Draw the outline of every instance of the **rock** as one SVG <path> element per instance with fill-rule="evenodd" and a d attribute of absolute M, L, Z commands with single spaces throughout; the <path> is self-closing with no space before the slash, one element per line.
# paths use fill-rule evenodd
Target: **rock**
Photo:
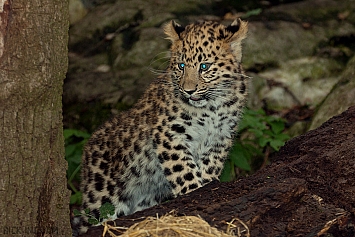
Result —
<path fill-rule="evenodd" d="M 302 28 L 301 24 L 293 22 L 279 21 L 268 21 L 260 22 L 250 22 L 249 26 L 248 37 L 244 44 L 245 45 L 243 53 L 243 62 L 246 69 L 252 68 L 261 65 L 278 66 L 284 61 L 306 56 L 311 56 L 319 41 L 324 40 L 326 36 L 323 27 L 315 27 L 311 30 L 306 30 Z"/>
<path fill-rule="evenodd" d="M 71 27 L 69 31 L 70 38 L 69 39 L 69 47 L 72 51 L 81 52 L 87 52 L 88 46 L 93 47 L 100 43 L 104 38 L 107 33 L 112 33 L 119 29 L 127 24 L 136 22 L 135 18 L 139 13 L 139 9 L 135 7 L 136 8 L 125 6 L 129 5 L 130 1 L 122 1 L 122 5 L 119 9 L 113 4 L 107 4 L 99 6 L 95 8 L 86 15 L 86 17 L 81 20 L 79 24 L 76 24 Z"/>
<path fill-rule="evenodd" d="M 303 134 L 308 130 L 309 124 L 311 122 L 307 121 L 297 121 L 288 129 L 287 129 L 286 133 L 292 138 L 297 136 L 301 134 Z"/>
<path fill-rule="evenodd" d="M 167 61 L 167 57 L 169 57 L 167 49 L 168 49 L 170 44 L 168 40 L 166 40 L 164 35 L 162 29 L 158 28 L 143 28 L 136 33 L 134 33 L 140 37 L 131 45 L 129 49 L 125 48 L 124 36 L 119 37 L 115 38 L 112 44 L 112 51 L 113 55 L 117 55 L 113 65 L 117 71 L 124 70 L 133 67 L 143 67 L 141 68 L 157 67 L 161 66 L 161 63 Z M 161 57 L 164 60 L 160 60 Z"/>
<path fill-rule="evenodd" d="M 331 117 L 344 111 L 349 107 L 355 104 L 355 55 L 349 62 L 346 67 L 345 71 L 341 74 L 341 79 L 334 87 L 329 95 L 325 99 L 318 109 L 315 115 L 309 128 L 310 130 L 318 127 L 324 122 Z"/>
<path fill-rule="evenodd" d="M 340 17 L 341 15 L 354 8 L 354 5 L 352 1 L 348 1 L 328 0 L 307 0 L 305 1 L 298 1 L 293 3 L 282 5 L 276 6 L 265 10 L 264 14 L 267 19 L 280 20 L 280 19 L 289 21 L 298 22 L 310 23 L 311 25 L 315 23 L 323 25 L 327 21 L 332 19 L 336 21 L 336 17 L 341 21 L 346 19 L 349 23 L 344 22 L 346 25 L 350 23 L 354 24 L 355 20 L 354 16 L 348 13 L 348 17 Z M 343 28 L 341 23 L 337 33 L 339 33 L 344 30 L 347 31 L 344 26 Z M 349 30 L 354 27 L 352 27 L 347 30 Z"/>
<path fill-rule="evenodd" d="M 251 83 L 250 85 L 249 92 L 249 96 L 247 104 L 248 107 L 254 109 L 259 109 L 263 107 L 264 105 L 263 101 L 259 99 L 263 97 L 263 93 L 262 95 L 261 92 L 263 89 L 263 88 L 267 86 L 267 82 L 265 79 L 265 78 L 260 77 L 257 73 L 249 72 L 248 71 L 247 75 L 250 76 Z"/>
<path fill-rule="evenodd" d="M 314 108 L 325 98 L 332 88 L 339 80 L 338 74 L 342 71 L 343 65 L 337 61 L 331 58 L 309 57 L 286 61 L 287 62 L 281 64 L 280 68 L 261 72 L 258 76 L 264 79 L 267 86 L 262 87 L 254 96 L 258 96 L 257 100 L 266 102 L 268 108 L 272 110 L 280 110 L 306 104 Z"/>
<path fill-rule="evenodd" d="M 88 11 L 83 4 L 81 0 L 69 0 L 69 21 L 71 25 L 72 25 L 76 23 L 82 19 L 88 12 Z"/>
<path fill-rule="evenodd" d="M 267 67 L 275 67 L 279 66 L 286 61 L 314 55 L 319 45 L 328 42 L 332 37 L 337 36 L 348 35 L 355 34 L 355 26 L 347 22 L 339 22 L 335 20 L 325 20 L 322 25 L 313 25 L 310 29 L 305 29 L 299 22 L 273 21 L 269 19 L 268 21 L 250 22 L 248 37 L 244 45 L 245 45 L 243 53 L 243 62 L 246 69 L 250 69 L 259 67 L 263 65 Z"/>
<path fill-rule="evenodd" d="M 139 26 L 142 27 L 157 27 L 171 19 L 175 18 L 178 14 L 182 13 L 182 15 L 192 11 L 197 14 L 205 9 L 205 8 L 200 5 L 198 1 L 190 1 L 186 0 L 180 1 L 178 5 L 173 1 L 157 1 L 135 0 L 125 1 L 127 0 L 117 0 L 98 6 L 92 9 L 80 23 L 72 26 L 70 30 L 70 36 L 69 47 L 74 50 L 84 52 L 87 48 L 83 45 L 94 45 L 104 38 L 106 34 L 115 32 L 118 33 L 123 29 Z M 208 0 L 203 3 L 208 6 L 214 1 Z"/>
<path fill-rule="evenodd" d="M 119 86 L 115 83 L 114 78 L 112 72 L 108 71 L 102 71 L 103 64 L 107 70 L 108 65 L 106 65 L 107 56 L 103 54 L 98 54 L 92 57 L 82 57 L 79 55 L 71 54 L 69 55 L 70 61 L 69 69 L 72 73 L 67 76 L 64 86 L 63 97 L 63 103 L 68 104 L 76 103 L 80 103 L 84 104 L 95 99 L 99 98 L 101 99 L 107 97 L 107 95 L 115 91 L 119 90 Z M 95 79 L 100 78 L 100 81 Z M 111 85 L 108 88 L 107 85 Z"/>

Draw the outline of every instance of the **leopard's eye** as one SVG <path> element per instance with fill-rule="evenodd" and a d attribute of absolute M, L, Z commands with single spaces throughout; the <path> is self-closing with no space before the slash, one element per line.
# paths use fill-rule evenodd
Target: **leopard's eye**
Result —
<path fill-rule="evenodd" d="M 183 63 L 178 63 L 178 66 L 180 70 L 183 70 L 185 66 L 185 64 Z"/>
<path fill-rule="evenodd" d="M 200 65 L 200 69 L 201 71 L 205 71 L 209 69 L 211 65 L 210 63 L 201 63 Z"/>

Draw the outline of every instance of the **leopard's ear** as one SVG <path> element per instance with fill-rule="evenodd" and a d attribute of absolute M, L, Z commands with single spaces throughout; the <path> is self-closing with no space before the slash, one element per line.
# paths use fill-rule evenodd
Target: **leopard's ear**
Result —
<path fill-rule="evenodd" d="M 167 36 L 167 39 L 172 40 L 170 41 L 174 42 L 180 39 L 180 35 L 185 29 L 186 28 L 180 25 L 174 21 L 172 20 L 164 26 L 164 32 Z"/>
<path fill-rule="evenodd" d="M 241 61 L 242 53 L 241 44 L 243 39 L 246 38 L 248 30 L 248 23 L 238 18 L 239 19 L 234 20 L 231 24 L 225 28 L 225 39 L 227 43 L 229 43 L 233 51 L 234 56 L 236 57 L 238 61 Z"/>
<path fill-rule="evenodd" d="M 246 36 L 248 31 L 248 23 L 244 21 L 243 21 L 239 18 L 235 20 L 229 25 L 225 29 L 227 37 L 226 38 L 229 42 L 236 41 L 240 41 L 247 37 Z"/>

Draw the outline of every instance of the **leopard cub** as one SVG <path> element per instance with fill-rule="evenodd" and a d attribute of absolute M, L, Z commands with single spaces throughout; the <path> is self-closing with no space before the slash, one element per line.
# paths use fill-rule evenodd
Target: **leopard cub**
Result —
<path fill-rule="evenodd" d="M 99 208 L 105 203 L 111 203 L 115 208 L 115 212 L 111 219 L 147 208 L 180 195 L 188 193 L 212 181 L 218 179 L 236 134 L 237 125 L 246 101 L 248 82 L 249 77 L 244 74 L 241 64 L 242 53 L 241 44 L 247 33 L 247 23 L 237 19 L 229 27 L 210 21 L 191 24 L 183 27 L 173 21 L 165 25 L 164 30 L 171 43 L 171 56 L 169 65 L 165 73 L 160 76 L 151 84 L 142 97 L 130 110 L 119 115 L 104 123 L 92 136 L 85 147 L 82 161 L 81 190 L 83 194 L 82 209 L 89 209 L 94 216 L 99 217 Z M 79 229 L 74 234 L 86 232 L 90 225 L 86 216 L 74 220 Z"/>

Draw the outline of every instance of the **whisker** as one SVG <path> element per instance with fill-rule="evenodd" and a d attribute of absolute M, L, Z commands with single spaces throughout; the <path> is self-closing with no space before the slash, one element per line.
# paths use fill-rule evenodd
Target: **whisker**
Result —
<path fill-rule="evenodd" d="M 229 101 L 226 96 L 227 95 L 221 95 L 214 93 L 207 92 L 205 95 L 206 98 L 211 99 L 217 99 L 217 98 L 221 100 L 222 102 L 226 102 Z"/>
<path fill-rule="evenodd" d="M 156 68 L 160 68 L 163 66 L 161 65 L 166 65 L 164 68 L 164 69 L 167 68 L 168 63 L 169 65 L 169 60 L 165 60 L 162 62 L 157 66 L 156 67 Z M 152 67 L 150 68 L 154 67 L 152 66 L 153 64 L 158 62 L 162 60 L 164 58 L 159 59 L 155 60 L 148 65 L 148 67 Z"/>

